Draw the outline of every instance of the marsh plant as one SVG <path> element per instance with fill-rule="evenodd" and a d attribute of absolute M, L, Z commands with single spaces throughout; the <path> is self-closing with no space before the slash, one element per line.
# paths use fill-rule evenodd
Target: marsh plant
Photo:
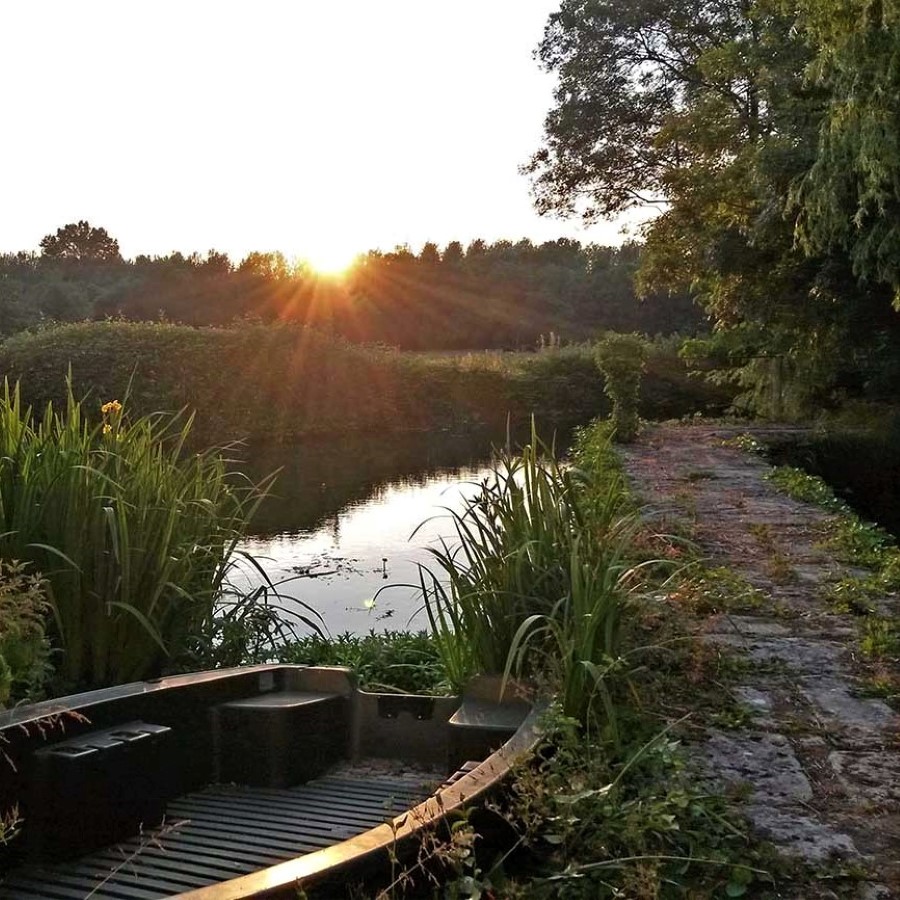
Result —
<path fill-rule="evenodd" d="M 518 454 L 503 452 L 462 512 L 449 512 L 456 538 L 433 550 L 437 571 L 420 570 L 426 612 L 452 682 L 459 684 L 474 672 L 536 675 L 541 673 L 552 679 L 560 692 L 566 714 L 581 717 L 597 697 L 606 698 L 606 677 L 619 663 L 620 624 L 635 575 L 625 555 L 636 521 L 626 506 L 625 488 L 618 472 L 604 471 L 602 479 L 559 461 L 552 449 L 535 438 Z"/>
<path fill-rule="evenodd" d="M 432 694 L 447 693 L 451 688 L 437 644 L 431 634 L 423 631 L 418 632 L 394 631 L 377 632 L 373 630 L 364 636 L 346 632 L 332 636 L 316 634 L 306 635 L 277 649 L 277 657 L 280 662 L 318 666 L 347 666 L 355 672 L 362 687 L 367 690 L 378 691 Z"/>
<path fill-rule="evenodd" d="M 114 400 L 90 411 L 70 393 L 61 411 L 49 404 L 40 418 L 22 405 L 19 390 L 6 384 L 0 397 L 0 558 L 28 561 L 43 574 L 51 613 L 48 632 L 60 652 L 56 676 L 61 687 L 95 687 L 150 677 L 209 652 L 222 625 L 222 604 L 238 541 L 261 495 L 260 488 L 230 476 L 225 460 L 215 451 L 195 453 L 185 450 L 193 419 L 177 415 L 149 415 L 130 421 L 122 404 Z"/>

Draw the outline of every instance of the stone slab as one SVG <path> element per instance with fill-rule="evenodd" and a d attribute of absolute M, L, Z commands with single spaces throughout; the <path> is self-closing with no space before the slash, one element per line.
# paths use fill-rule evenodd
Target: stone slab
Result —
<path fill-rule="evenodd" d="M 756 831 L 764 838 L 775 844 L 780 852 L 786 855 L 798 857 L 808 863 L 824 863 L 830 860 L 859 856 L 857 849 L 850 836 L 811 816 L 807 811 L 789 807 L 758 804 L 752 804 L 747 807 L 747 816 Z"/>
<path fill-rule="evenodd" d="M 760 733 L 734 735 L 718 731 L 712 733 L 702 749 L 708 770 L 716 779 L 729 784 L 751 786 L 753 802 L 781 804 L 811 800 L 813 794 L 810 783 L 788 740 L 783 735 Z"/>
<path fill-rule="evenodd" d="M 812 705 L 835 724 L 842 728 L 878 732 L 896 729 L 900 724 L 900 720 L 891 708 L 879 699 L 854 697 L 849 681 L 836 677 L 821 676 L 815 679 L 802 679 L 800 687 L 801 693 Z"/>
<path fill-rule="evenodd" d="M 878 804 L 892 807 L 900 813 L 900 760 L 895 753 L 880 751 L 834 751 L 828 757 L 831 767 L 842 784 L 851 796 L 858 795 Z"/>

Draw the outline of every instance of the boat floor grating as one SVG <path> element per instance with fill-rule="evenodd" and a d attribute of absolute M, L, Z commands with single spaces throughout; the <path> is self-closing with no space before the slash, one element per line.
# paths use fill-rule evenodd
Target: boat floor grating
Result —
<path fill-rule="evenodd" d="M 436 785 L 427 775 L 377 775 L 347 772 L 325 776 L 302 785 L 282 790 L 217 784 L 170 802 L 165 823 L 155 831 L 66 863 L 29 866 L 13 871 L 0 887 L 1 900 L 157 900 L 248 873 L 333 844 L 389 820 L 426 798 Z"/>

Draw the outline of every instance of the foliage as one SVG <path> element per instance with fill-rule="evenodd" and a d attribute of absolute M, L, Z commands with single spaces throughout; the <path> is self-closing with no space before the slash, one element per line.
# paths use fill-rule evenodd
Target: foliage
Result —
<path fill-rule="evenodd" d="M 789 466 L 780 466 L 772 471 L 770 478 L 779 488 L 796 499 L 815 504 L 833 514 L 826 527 L 827 542 L 847 563 L 872 570 L 869 574 L 852 574 L 837 581 L 830 588 L 829 597 L 834 611 L 860 617 L 859 646 L 864 657 L 900 661 L 900 625 L 896 615 L 878 615 L 879 601 L 900 589 L 900 549 L 893 537 L 877 525 L 865 521 L 842 500 L 836 497 L 830 487 L 820 478 Z M 893 692 L 895 676 L 888 675 L 885 682 Z"/>
<path fill-rule="evenodd" d="M 236 544 L 259 496 L 258 489 L 229 477 L 224 459 L 217 452 L 187 453 L 184 448 L 192 427 L 190 418 L 150 415 L 131 421 L 119 401 L 110 401 L 94 416 L 69 393 L 62 411 L 49 406 L 40 419 L 23 407 L 18 389 L 6 384 L 0 402 L 0 557 L 28 561 L 43 573 L 52 610 L 51 638 L 63 651 L 56 673 L 64 687 L 95 687 L 159 675 L 163 669 L 189 664 L 200 643 L 215 631 L 219 598 L 235 556 Z"/>
<path fill-rule="evenodd" d="M 716 567 L 696 566 L 680 580 L 678 585 L 669 595 L 669 599 L 680 607 L 682 611 L 697 616 L 706 616 L 757 608 L 761 606 L 764 597 L 763 593 L 748 582 L 746 578 L 729 568 L 720 566 Z"/>
<path fill-rule="evenodd" d="M 49 643 L 45 634 L 45 621 L 49 611 L 44 582 L 40 575 L 27 573 L 27 564 L 15 561 L 0 560 L 0 709 L 12 702 L 39 699 L 41 690 L 51 672 Z"/>
<path fill-rule="evenodd" d="M 544 144 L 529 164 L 539 210 L 593 219 L 639 206 L 665 205 L 647 224 L 638 280 L 639 291 L 693 291 L 728 344 L 724 366 L 734 368 L 747 400 L 771 415 L 816 407 L 877 390 L 878 372 L 893 368 L 900 339 L 900 323 L 889 306 L 890 291 L 874 283 L 861 285 L 844 250 L 830 239 L 798 246 L 795 233 L 795 188 L 817 163 L 817 138 L 829 128 L 829 99 L 836 86 L 826 78 L 810 82 L 806 73 L 818 50 L 796 7 L 808 12 L 819 4 L 784 0 L 704 0 L 687 8 L 674 0 L 641 0 L 626 5 L 608 0 L 566 0 L 550 18 L 540 50 L 541 63 L 558 76 L 554 107 L 546 118 Z M 856 172 L 835 152 L 835 177 L 822 184 L 820 203 L 835 206 L 834 220 L 852 230 L 854 208 L 846 199 Z M 884 185 L 892 163 L 885 163 L 893 131 L 889 125 L 867 177 Z M 853 85 L 869 83 L 854 64 L 846 69 L 844 83 L 851 104 Z M 889 109 L 894 92 L 875 93 L 861 107 Z M 895 38 L 875 29 L 872 38 L 884 46 Z M 879 221 L 888 229 L 894 222 L 887 208 Z M 848 139 L 857 140 L 859 132 L 847 121 Z M 873 143 L 879 119 L 869 115 Z M 808 212 L 810 234 L 815 232 L 814 212 Z M 853 234 L 866 236 L 869 219 Z M 843 6 L 837 2 L 821 5 L 832 10 Z M 888 262 L 891 245 L 881 244 Z"/>
<path fill-rule="evenodd" d="M 831 99 L 818 133 L 818 150 L 814 163 L 797 185 L 793 198 L 798 208 L 797 229 L 802 244 L 810 254 L 835 249 L 848 255 L 857 275 L 868 281 L 887 283 L 894 292 L 894 306 L 900 301 L 900 228 L 897 223 L 900 212 L 900 129 L 898 125 L 896 99 L 900 88 L 900 67 L 896 64 L 900 46 L 900 4 L 893 0 L 875 3 L 859 0 L 801 0 L 799 22 L 815 54 L 809 70 L 811 79 L 826 90 Z"/>
<path fill-rule="evenodd" d="M 364 348 L 304 327 L 248 323 L 226 328 L 197 329 L 167 324 L 98 322 L 66 325 L 17 336 L 0 345 L 0 371 L 22 382 L 23 398 L 36 408 L 65 402 L 65 375 L 70 365 L 76 395 L 90 394 L 95 398 L 121 397 L 130 389 L 130 409 L 137 414 L 188 407 L 195 411 L 193 441 L 207 445 L 245 438 L 268 443 L 319 433 L 380 432 L 441 429 L 486 424 L 503 428 L 508 416 L 527 423 L 531 415 L 551 425 L 583 422 L 605 410 L 601 379 L 590 344 L 568 345 L 555 352 L 436 355 L 400 353 L 382 348 Z M 666 418 L 696 411 L 723 411 L 732 397 L 689 378 L 671 346 L 656 341 L 649 357 L 641 411 L 644 416 Z"/>
<path fill-rule="evenodd" d="M 72 223 L 58 229 L 55 234 L 49 234 L 42 238 L 40 245 L 44 257 L 51 260 L 81 263 L 104 263 L 121 261 L 118 242 L 108 234 L 104 228 L 94 228 L 86 221 L 82 220 L 76 223 Z"/>
<path fill-rule="evenodd" d="M 534 765 L 518 770 L 508 808 L 502 811 L 518 828 L 523 845 L 531 852 L 531 878 L 519 896 L 533 898 L 658 898 L 688 896 L 743 896 L 751 887 L 767 880 L 757 854 L 725 798 L 710 794 L 699 786 L 677 742 L 663 732 L 649 738 L 639 729 L 619 752 L 580 730 L 572 720 L 558 719 Z"/>
<path fill-rule="evenodd" d="M 776 468 L 768 475 L 769 479 L 777 488 L 795 499 L 817 505 L 830 511 L 842 511 L 846 509 L 846 505 L 835 496 L 833 490 L 820 478 L 808 474 L 799 468 L 788 466 L 781 466 Z"/>
<path fill-rule="evenodd" d="M 466 252 L 454 241 L 442 252 L 430 241 L 417 256 L 407 248 L 363 254 L 342 278 L 322 278 L 304 262 L 291 262 L 278 253 L 251 252 L 237 265 L 221 252 L 121 260 L 116 242 L 103 231 L 80 221 L 44 238 L 42 255 L 26 252 L 0 256 L 0 334 L 10 334 L 48 319 L 67 321 L 115 316 L 135 321 L 158 320 L 195 325 L 225 325 L 247 317 L 268 322 L 286 321 L 310 325 L 356 343 L 382 343 L 407 349 L 532 348 L 541 334 L 553 330 L 568 340 L 587 340 L 600 329 L 641 330 L 653 334 L 696 330 L 701 317 L 685 294 L 674 298 L 660 293 L 638 303 L 632 280 L 642 250 L 633 242 L 620 247 L 584 246 L 567 238 L 535 245 L 529 240 L 475 241 Z"/>
<path fill-rule="evenodd" d="M 597 363 L 605 377 L 605 392 L 612 402 L 612 412 L 613 434 L 616 441 L 631 442 L 637 435 L 639 425 L 638 410 L 641 377 L 647 354 L 646 344 L 638 334 L 609 334 L 597 345 L 596 354 Z"/>
<path fill-rule="evenodd" d="M 567 714 L 584 717 L 598 695 L 605 706 L 610 727 L 614 725 L 605 678 L 618 664 L 619 622 L 629 594 L 633 573 L 623 554 L 635 522 L 625 507 L 625 493 L 619 472 L 603 472 L 603 485 L 595 485 L 589 472 L 560 464 L 553 451 L 534 437 L 519 455 L 503 454 L 462 513 L 450 513 L 457 541 L 432 551 L 441 576 L 422 570 L 422 591 L 429 620 L 452 682 L 459 684 L 474 672 L 515 674 L 541 671 L 559 685 Z"/>
<path fill-rule="evenodd" d="M 345 633 L 332 637 L 312 635 L 298 639 L 277 648 L 274 654 L 280 662 L 324 666 L 347 666 L 355 672 L 362 687 L 368 690 L 431 694 L 446 693 L 449 687 L 448 678 L 434 638 L 426 632 L 413 633 L 397 631 L 371 632 L 362 636 Z"/>

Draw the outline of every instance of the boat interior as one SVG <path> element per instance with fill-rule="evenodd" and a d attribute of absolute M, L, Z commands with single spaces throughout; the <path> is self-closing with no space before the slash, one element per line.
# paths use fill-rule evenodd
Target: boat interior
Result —
<path fill-rule="evenodd" d="M 207 889 L 310 854 L 340 845 L 386 823 L 395 824 L 429 798 L 463 779 L 520 729 L 532 706 L 510 685 L 502 698 L 498 679 L 480 679 L 459 698 L 365 692 L 346 669 L 272 665 L 180 676 L 102 690 L 0 713 L 0 809 L 21 819 L 21 832 L 0 851 L 0 898 L 11 900 L 140 900 L 193 894 L 212 896 Z M 220 896 L 260 896 L 251 885 Z"/>

